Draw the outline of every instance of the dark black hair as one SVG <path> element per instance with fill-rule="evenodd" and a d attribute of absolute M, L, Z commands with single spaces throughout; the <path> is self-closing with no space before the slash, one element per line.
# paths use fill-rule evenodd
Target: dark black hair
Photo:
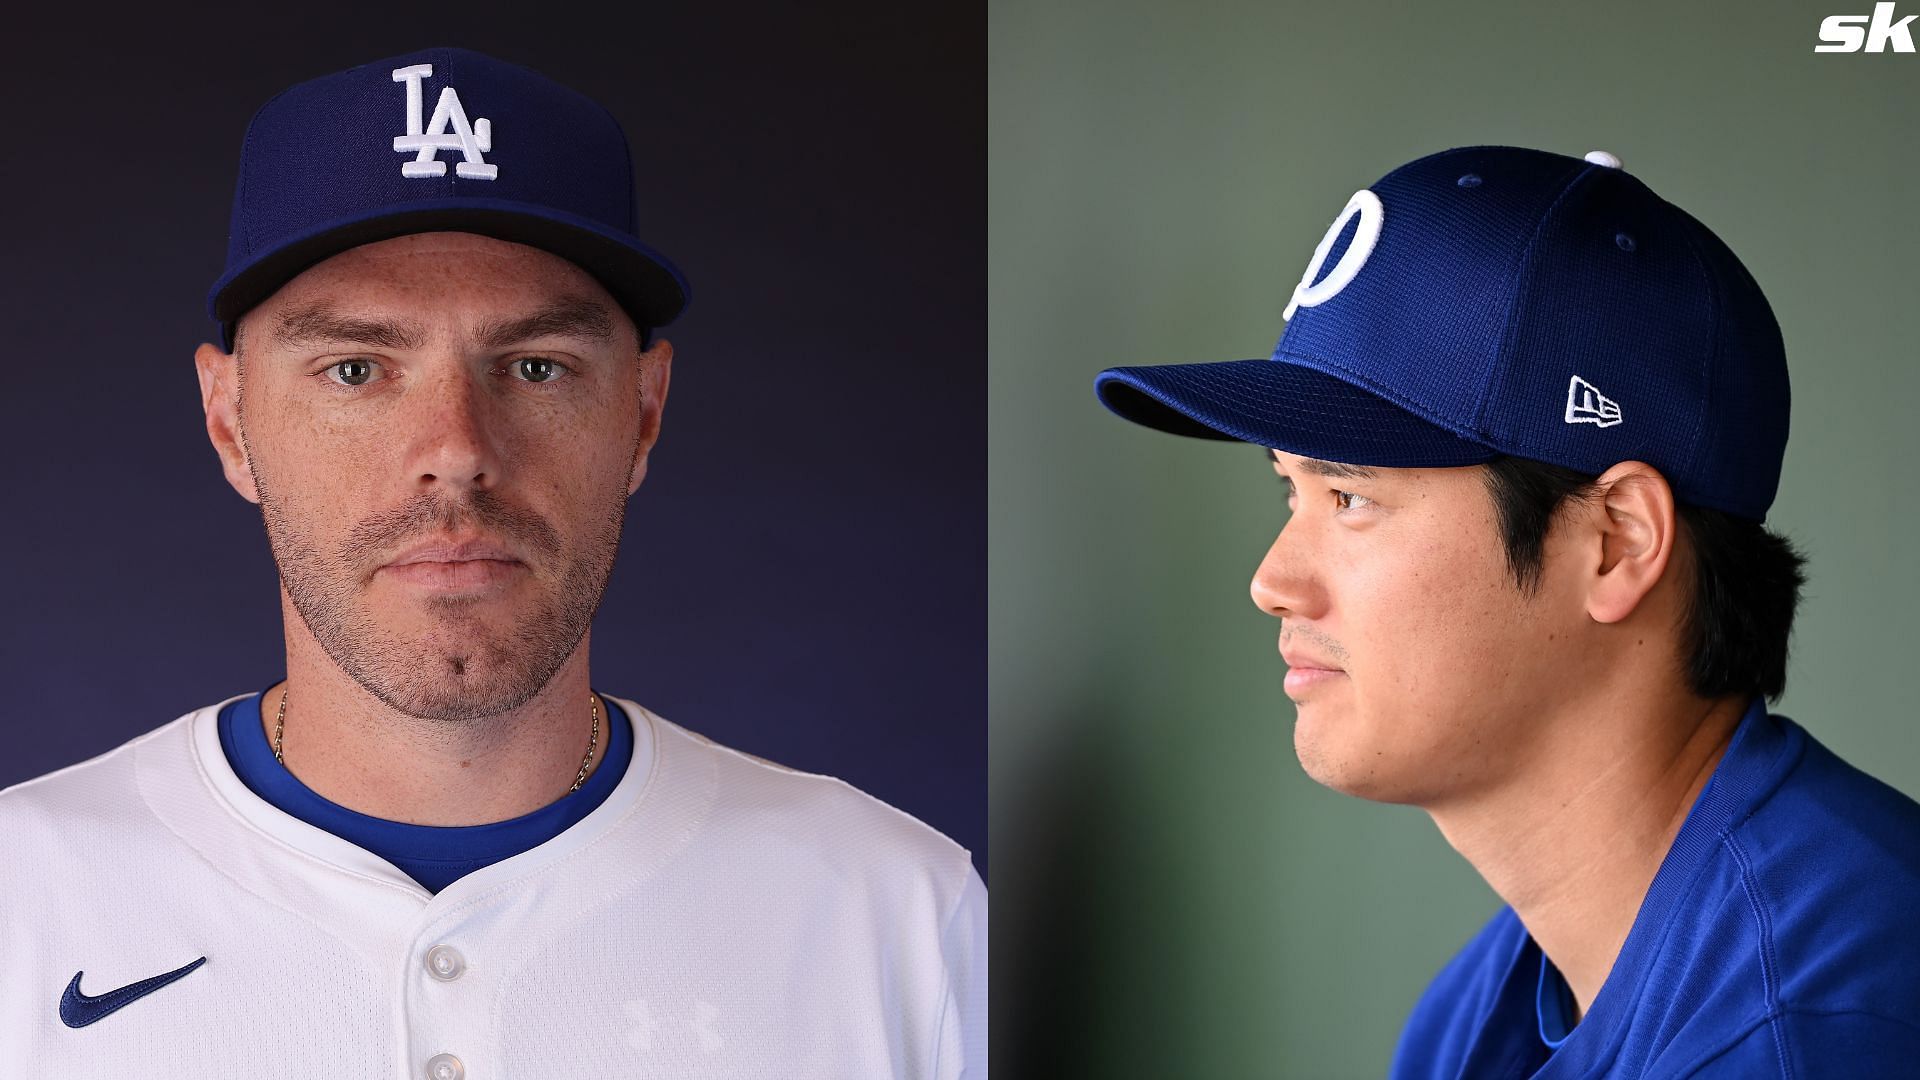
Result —
<path fill-rule="evenodd" d="M 1757 693 L 1776 700 L 1784 690 L 1790 632 L 1805 580 L 1803 554 L 1759 522 L 1675 500 L 1677 516 L 1692 552 L 1693 575 L 1681 640 L 1691 690 L 1704 698 Z M 1523 592 L 1537 591 L 1543 573 L 1544 543 L 1560 508 L 1569 501 L 1596 496 L 1595 475 L 1516 457 L 1500 457 L 1486 465 L 1486 481 L 1498 516 L 1509 569 Z"/>

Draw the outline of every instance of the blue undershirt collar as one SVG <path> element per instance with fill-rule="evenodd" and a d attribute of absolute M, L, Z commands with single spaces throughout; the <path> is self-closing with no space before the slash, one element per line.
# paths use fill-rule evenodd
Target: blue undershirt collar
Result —
<path fill-rule="evenodd" d="M 218 716 L 218 732 L 225 755 L 241 781 L 258 796 L 289 814 L 386 859 L 433 893 L 468 873 L 536 847 L 569 828 L 599 806 L 614 789 L 632 761 L 634 738 L 630 719 L 609 697 L 599 696 L 606 709 L 604 757 L 580 789 L 519 817 L 480 825 L 446 827 L 409 824 L 366 815 L 334 803 L 309 788 L 275 759 L 261 719 L 260 705 L 264 692 L 232 701 Z"/>
<path fill-rule="evenodd" d="M 1577 1010 L 1577 1002 L 1564 978 L 1553 965 L 1550 959 L 1542 951 L 1536 997 L 1540 1037 L 1548 1048 L 1558 1048 L 1570 1034 L 1575 1024 L 1573 1018 Z"/>

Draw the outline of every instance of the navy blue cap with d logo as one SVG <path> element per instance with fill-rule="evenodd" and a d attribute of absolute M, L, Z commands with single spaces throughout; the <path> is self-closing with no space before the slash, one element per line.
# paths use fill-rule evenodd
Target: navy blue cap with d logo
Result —
<path fill-rule="evenodd" d="M 1287 325 L 1269 359 L 1110 368 L 1095 379 L 1101 402 L 1123 417 L 1172 433 L 1249 442 L 1344 464 L 1392 467 L 1464 466 L 1508 454 L 1597 474 L 1622 461 L 1643 460 L 1665 475 L 1680 501 L 1763 521 L 1777 489 L 1788 432 L 1789 387 L 1781 334 L 1762 291 L 1735 255 L 1706 226 L 1660 197 L 1602 150 L 1580 158 L 1516 147 L 1476 146 L 1439 152 L 1403 165 L 1352 197 L 1324 236 L 1283 314 Z"/>
<path fill-rule="evenodd" d="M 644 331 L 670 323 L 688 302 L 688 286 L 676 267 L 639 241 L 629 145 L 617 121 L 602 105 L 534 71 L 465 49 L 434 48 L 375 62 L 301 83 L 270 99 L 253 117 L 243 143 L 224 273 L 209 292 L 208 306 L 230 350 L 235 320 L 306 268 L 350 247 L 412 233 L 446 230 L 473 232 L 540 248 L 570 260 L 594 276 Z"/>

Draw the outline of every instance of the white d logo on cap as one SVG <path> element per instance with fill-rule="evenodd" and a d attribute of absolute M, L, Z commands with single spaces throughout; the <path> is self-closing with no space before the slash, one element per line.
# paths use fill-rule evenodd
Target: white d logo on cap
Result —
<path fill-rule="evenodd" d="M 1383 204 L 1371 190 L 1361 189 L 1353 195 L 1322 238 L 1283 315 L 1283 320 L 1289 320 L 1299 306 L 1315 306 L 1337 295 L 1357 274 L 1368 258 L 1380 234 L 1384 216 Z M 1333 270 L 1321 281 L 1313 283 L 1334 243 L 1350 217 L 1356 213 L 1360 216 L 1354 238 Z"/>

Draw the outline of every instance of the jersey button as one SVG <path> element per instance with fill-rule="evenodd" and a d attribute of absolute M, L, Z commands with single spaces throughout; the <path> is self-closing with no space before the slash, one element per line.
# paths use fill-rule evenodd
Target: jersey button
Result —
<path fill-rule="evenodd" d="M 464 1080 L 464 1067 L 459 1058 L 451 1054 L 442 1053 L 430 1058 L 426 1065 L 426 1077 L 430 1080 Z"/>
<path fill-rule="evenodd" d="M 461 953 L 449 945 L 441 944 L 433 947 L 425 954 L 426 967 L 432 976 L 442 981 L 451 981 L 460 977 L 465 969 L 466 963 Z"/>

